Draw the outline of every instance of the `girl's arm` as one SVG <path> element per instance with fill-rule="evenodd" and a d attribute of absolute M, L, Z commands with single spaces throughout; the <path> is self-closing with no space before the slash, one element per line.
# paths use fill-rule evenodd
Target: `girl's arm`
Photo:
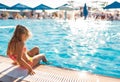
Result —
<path fill-rule="evenodd" d="M 21 66 L 23 66 L 28 69 L 28 74 L 31 74 L 32 75 L 36 73 L 32 70 L 32 68 L 23 58 L 19 58 L 18 61 Z"/>
<path fill-rule="evenodd" d="M 23 52 L 24 43 L 20 42 L 19 42 L 17 46 L 18 46 L 17 51 L 19 52 L 16 52 L 18 56 L 17 55 L 17 60 L 20 65 L 28 69 L 28 74 L 31 74 L 32 75 L 36 73 L 32 70 L 32 68 L 22 57 L 24 53 Z"/>

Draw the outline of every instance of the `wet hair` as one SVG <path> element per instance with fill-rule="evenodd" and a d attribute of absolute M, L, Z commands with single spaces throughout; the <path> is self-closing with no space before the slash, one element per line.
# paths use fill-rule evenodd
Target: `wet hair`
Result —
<path fill-rule="evenodd" d="M 12 52 L 17 52 L 18 46 L 19 48 L 18 43 L 21 42 L 22 44 L 23 40 L 22 42 L 22 36 L 24 33 L 27 39 L 30 35 L 30 32 L 29 31 L 26 27 L 21 25 L 17 25 L 15 29 L 14 33 L 8 45 L 7 54 L 10 54 L 11 52 L 14 53 Z"/>

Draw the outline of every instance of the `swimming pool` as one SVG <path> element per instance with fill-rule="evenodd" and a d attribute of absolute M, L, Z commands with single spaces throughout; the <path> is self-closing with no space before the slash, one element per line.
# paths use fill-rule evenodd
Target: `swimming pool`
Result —
<path fill-rule="evenodd" d="M 24 25 L 29 28 L 33 35 L 27 42 L 27 46 L 29 50 L 30 49 L 35 46 L 39 46 L 40 48 L 40 52 L 45 54 L 48 60 L 53 63 L 50 65 L 54 66 L 72 69 L 77 70 L 82 70 L 91 72 L 97 74 L 114 77 L 116 78 L 120 78 L 120 26 L 119 21 L 100 21 L 88 20 L 84 21 L 84 20 L 64 22 L 66 21 L 64 21 L 48 19 L 49 20 L 0 20 L 0 54 L 5 56 L 8 43 L 13 33 L 14 29 L 15 26 L 19 24 Z"/>

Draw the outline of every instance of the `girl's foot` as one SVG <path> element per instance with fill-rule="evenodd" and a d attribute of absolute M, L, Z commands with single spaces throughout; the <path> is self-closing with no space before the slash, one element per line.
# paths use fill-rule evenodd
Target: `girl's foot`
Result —
<path fill-rule="evenodd" d="M 42 62 L 41 64 L 45 65 L 49 65 L 53 63 L 46 61 L 48 62 Z"/>
<path fill-rule="evenodd" d="M 43 62 L 47 65 L 50 65 L 52 63 L 50 62 L 46 61 L 48 62 Z"/>

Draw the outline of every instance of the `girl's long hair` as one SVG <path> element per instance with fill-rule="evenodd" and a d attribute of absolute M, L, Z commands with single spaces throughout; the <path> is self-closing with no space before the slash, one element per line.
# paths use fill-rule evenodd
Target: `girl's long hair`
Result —
<path fill-rule="evenodd" d="M 17 52 L 20 52 L 18 51 L 17 50 L 20 45 L 18 45 L 18 42 L 22 42 L 22 35 L 25 34 L 27 39 L 30 35 L 30 34 L 29 30 L 25 27 L 21 25 L 17 25 L 13 35 L 8 45 L 7 54 L 8 55 L 13 54 Z"/>

